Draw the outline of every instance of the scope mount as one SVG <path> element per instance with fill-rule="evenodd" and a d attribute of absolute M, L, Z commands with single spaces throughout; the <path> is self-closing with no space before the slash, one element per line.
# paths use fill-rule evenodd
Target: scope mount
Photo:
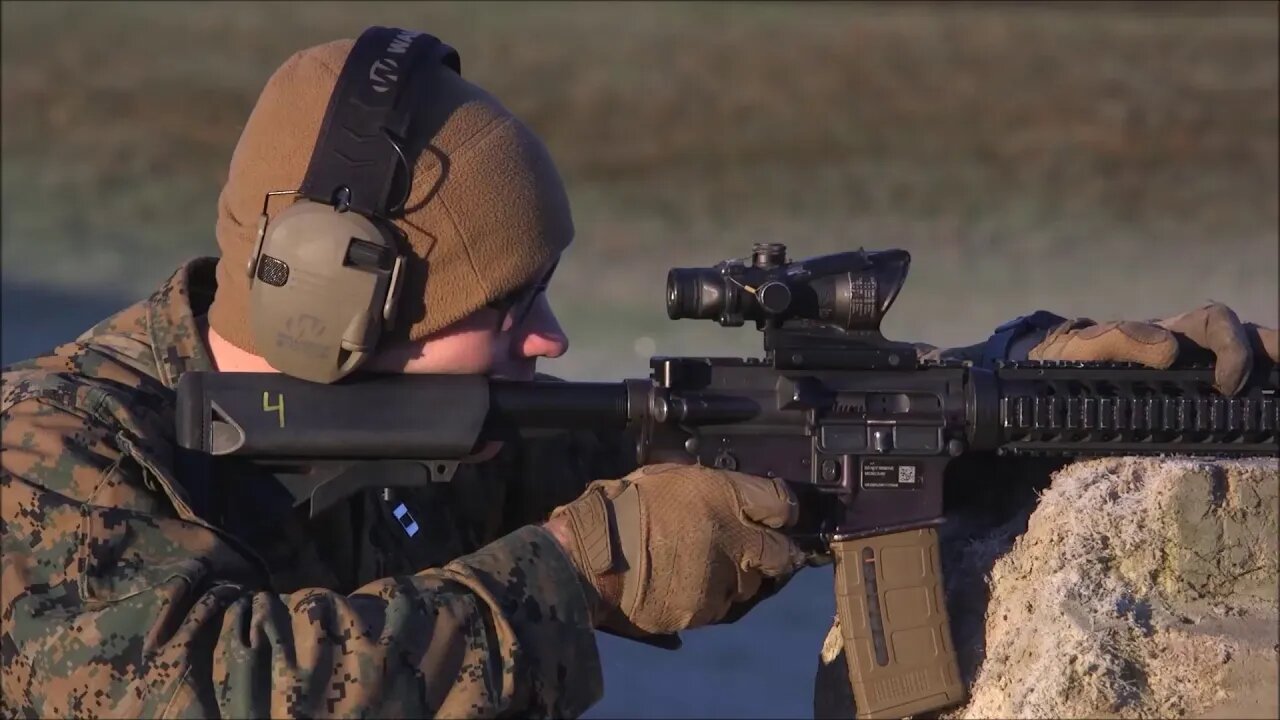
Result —
<path fill-rule="evenodd" d="M 880 331 L 844 331 L 821 328 L 799 328 L 765 327 L 763 331 L 763 345 L 766 361 L 778 370 L 858 369 L 869 370 L 909 370 L 918 367 L 916 349 L 911 344 L 887 340 Z"/>

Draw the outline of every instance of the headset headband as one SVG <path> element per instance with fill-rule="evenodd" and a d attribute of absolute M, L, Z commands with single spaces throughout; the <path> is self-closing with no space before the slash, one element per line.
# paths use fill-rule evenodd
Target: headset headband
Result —
<path fill-rule="evenodd" d="M 409 134 L 412 116 L 423 82 L 413 82 L 412 70 L 423 62 L 440 62 L 460 74 L 460 57 L 456 51 L 432 35 L 375 25 L 364 32 L 356 41 L 336 82 L 300 193 L 310 200 L 349 209 L 370 217 L 389 217 L 403 207 L 403 201 L 388 206 L 398 166 L 403 165 L 406 197 L 413 169 L 401 146 Z"/>

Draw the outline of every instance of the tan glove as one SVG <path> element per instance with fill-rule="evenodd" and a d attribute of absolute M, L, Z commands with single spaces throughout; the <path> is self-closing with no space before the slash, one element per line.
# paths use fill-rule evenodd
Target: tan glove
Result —
<path fill-rule="evenodd" d="M 1069 361 L 1134 362 L 1162 370 L 1178 363 L 1213 360 L 1215 367 L 1215 387 L 1224 394 L 1234 395 L 1243 388 L 1253 367 L 1268 358 L 1271 363 L 1280 362 L 1276 329 L 1241 322 L 1235 312 L 1222 303 L 1210 303 L 1185 313 L 1151 321 L 1111 321 L 1099 323 L 1083 318 L 1062 321 L 1012 344 L 1002 359 L 1017 359 Z M 965 347 L 940 349 L 926 344 L 915 345 L 922 359 L 963 359 L 981 363 L 990 351 L 985 342 Z"/>
<path fill-rule="evenodd" d="M 1040 360 L 1134 362 L 1160 369 L 1171 367 L 1176 361 L 1213 360 L 1215 368 L 1215 388 L 1223 394 L 1233 395 L 1243 389 L 1256 359 L 1268 358 L 1273 362 L 1278 362 L 1277 330 L 1250 323 L 1242 323 L 1234 311 L 1220 303 L 1210 303 L 1185 313 L 1147 322 L 1114 321 L 1098 324 L 1086 319 L 1072 320 L 1050 330 L 1043 340 L 1028 351 L 1027 359 Z"/>
<path fill-rule="evenodd" d="M 755 602 L 766 584 L 774 590 L 806 562 L 803 552 L 778 530 L 793 525 L 799 515 L 798 501 L 783 481 L 690 465 L 662 464 L 643 467 L 622 479 L 593 482 L 579 499 L 554 511 L 548 525 L 566 547 L 593 602 L 594 625 L 628 637 L 672 633 L 717 622 Z"/>

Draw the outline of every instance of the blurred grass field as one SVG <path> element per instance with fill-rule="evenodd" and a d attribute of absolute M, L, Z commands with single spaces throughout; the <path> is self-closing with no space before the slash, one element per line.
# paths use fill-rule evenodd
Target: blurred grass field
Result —
<path fill-rule="evenodd" d="M 754 241 L 783 241 L 797 256 L 853 248 L 904 247 L 914 254 L 912 274 L 884 329 L 893 338 L 951 344 L 976 341 L 1005 319 L 1043 306 L 1067 315 L 1153 317 L 1180 311 L 1209 298 L 1231 303 L 1245 318 L 1276 325 L 1280 234 L 1278 21 L 1275 3 L 970 4 L 326 3 L 3 3 L 3 281 L 132 300 L 147 293 L 187 256 L 214 253 L 215 199 L 242 123 L 270 72 L 295 50 L 383 23 L 428 30 L 460 49 L 465 75 L 495 94 L 545 139 L 567 180 L 579 231 L 550 292 L 576 347 L 548 369 L 574 378 L 643 373 L 648 353 L 755 354 L 760 342 L 754 331 L 667 320 L 662 304 L 665 270 L 745 254 Z M 5 324 L 22 323 L 26 310 L 6 307 Z"/>

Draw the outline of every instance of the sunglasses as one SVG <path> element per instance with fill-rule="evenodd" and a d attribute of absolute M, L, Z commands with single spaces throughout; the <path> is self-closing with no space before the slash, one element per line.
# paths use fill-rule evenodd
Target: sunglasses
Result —
<path fill-rule="evenodd" d="M 547 291 L 552 276 L 558 265 L 557 260 L 537 283 L 518 289 L 504 297 L 489 303 L 488 307 L 496 310 L 502 314 L 504 321 L 508 316 L 512 320 L 511 327 L 519 327 L 527 318 L 538 298 Z"/>

